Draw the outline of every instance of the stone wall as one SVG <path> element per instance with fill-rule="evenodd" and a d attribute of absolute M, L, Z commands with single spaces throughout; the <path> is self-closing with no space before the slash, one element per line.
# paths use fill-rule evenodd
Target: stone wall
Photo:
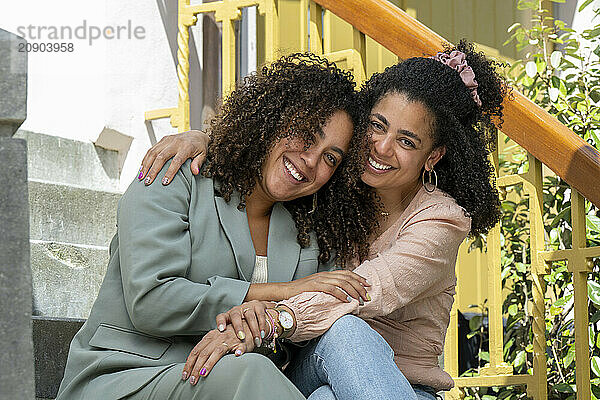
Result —
<path fill-rule="evenodd" d="M 0 311 L 0 397 L 4 399 L 33 399 L 35 395 L 34 388 L 34 371 L 31 321 L 32 295 L 29 237 L 29 210 L 27 176 L 27 148 L 24 139 L 13 138 L 13 134 L 26 118 L 27 68 L 27 53 L 18 52 L 18 44 L 25 41 L 15 35 L 0 29 L 0 110 L 0 198 Z"/>

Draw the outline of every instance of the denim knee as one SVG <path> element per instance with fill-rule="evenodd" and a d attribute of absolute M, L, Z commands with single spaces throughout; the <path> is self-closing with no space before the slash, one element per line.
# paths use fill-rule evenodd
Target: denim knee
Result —
<path fill-rule="evenodd" d="M 373 329 L 362 319 L 353 315 L 345 315 L 338 319 L 320 339 L 320 344 L 325 345 L 329 348 L 340 346 L 340 350 L 346 349 L 350 346 L 355 348 L 358 346 L 365 347 L 374 350 L 379 349 L 389 354 L 393 357 L 393 351 L 389 345 L 381 335 Z"/>

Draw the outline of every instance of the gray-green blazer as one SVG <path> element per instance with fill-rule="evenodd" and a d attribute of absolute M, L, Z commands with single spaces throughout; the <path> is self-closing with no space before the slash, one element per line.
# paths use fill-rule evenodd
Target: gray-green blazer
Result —
<path fill-rule="evenodd" d="M 108 269 L 98 296 L 87 321 L 72 341 L 64 377 L 56 400 L 91 399 L 119 399 L 135 391 L 173 364 L 184 362 L 192 348 L 207 331 L 214 329 L 216 315 L 242 303 L 249 287 L 255 261 L 255 255 L 245 212 L 237 210 L 238 196 L 228 203 L 215 195 L 213 180 L 190 174 L 189 161 L 180 170 L 170 185 L 165 187 L 159 184 L 166 170 L 165 166 L 154 184 L 148 187 L 135 179 L 119 202 L 117 233 L 111 243 Z M 309 248 L 301 249 L 296 240 L 297 232 L 291 216 L 281 204 L 275 204 L 270 221 L 268 248 L 268 282 L 281 282 L 296 279 L 318 272 L 318 249 L 314 236 Z"/>

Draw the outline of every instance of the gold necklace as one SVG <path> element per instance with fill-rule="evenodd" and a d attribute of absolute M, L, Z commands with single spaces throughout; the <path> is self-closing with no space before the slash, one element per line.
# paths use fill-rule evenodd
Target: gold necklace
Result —
<path fill-rule="evenodd" d="M 396 211 L 396 210 L 400 208 L 406 199 L 412 194 L 414 195 L 416 192 L 420 187 L 420 185 L 418 185 L 406 195 L 402 198 L 400 202 L 388 212 L 389 211 L 382 211 L 381 214 L 382 217 L 386 218 Z"/>

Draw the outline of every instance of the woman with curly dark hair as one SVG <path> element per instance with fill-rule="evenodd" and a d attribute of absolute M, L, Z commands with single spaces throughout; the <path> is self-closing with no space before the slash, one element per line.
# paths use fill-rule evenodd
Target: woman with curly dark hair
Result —
<path fill-rule="evenodd" d="M 208 377 L 205 369 L 182 380 L 182 371 L 186 358 L 203 336 L 211 353 L 223 355 L 233 351 L 240 342 L 258 346 L 275 333 L 263 325 L 262 332 L 252 332 L 246 323 L 212 332 L 216 316 L 239 304 L 254 300 L 279 301 L 306 291 L 325 291 L 348 303 L 348 294 L 366 301 L 366 280 L 350 271 L 326 271 L 328 261 L 335 259 L 342 264 L 367 253 L 366 234 L 375 224 L 375 206 L 363 207 L 372 193 L 357 186 L 367 141 L 363 135 L 352 135 L 357 103 L 351 75 L 322 58 L 309 55 L 291 55 L 263 68 L 262 73 L 249 77 L 229 97 L 211 125 L 210 155 L 201 174 L 195 176 L 186 168 L 177 174 L 167 189 L 134 180 L 119 202 L 117 232 L 110 245 L 111 256 L 104 282 L 86 323 L 74 338 L 57 399 L 264 399 L 276 392 L 278 398 L 303 399 L 302 395 L 268 358 L 257 354 L 238 359 L 233 355 L 222 358 Z M 254 314 L 264 315 L 270 305 L 250 303 Z M 254 384 L 268 379 L 269 385 Z M 342 191 L 345 196 L 330 195 Z"/>
<path fill-rule="evenodd" d="M 435 399 L 435 392 L 453 388 L 453 379 L 439 367 L 438 359 L 442 352 L 456 285 L 455 266 L 458 248 L 468 234 L 476 235 L 488 232 L 500 219 L 500 203 L 489 156 L 496 141 L 497 129 L 492 120 L 501 121 L 506 86 L 496 71 L 496 64 L 475 51 L 472 44 L 463 41 L 433 56 L 408 59 L 372 76 L 361 90 L 361 101 L 365 110 L 369 110 L 368 129 L 372 136 L 372 144 L 362 181 L 376 190 L 385 210 L 380 219 L 379 235 L 371 243 L 368 260 L 353 270 L 371 283 L 369 293 L 372 300 L 361 305 L 358 301 L 343 303 L 323 293 L 303 293 L 281 303 L 292 309 L 297 329 L 288 337 L 295 342 L 324 335 L 305 350 L 285 372 L 305 395 L 327 384 L 338 400 L 354 398 L 350 392 L 359 390 L 345 371 L 327 360 L 327 355 L 351 352 L 346 334 L 345 343 L 338 340 L 340 333 L 355 325 L 358 318 L 344 314 L 357 314 L 387 341 L 392 348 L 397 366 L 412 385 L 414 392 L 388 398 Z M 395 371 L 382 370 L 380 379 L 385 382 L 396 377 Z M 304 370 L 316 370 L 321 379 L 308 378 Z M 324 361 L 316 364 L 308 354 L 319 354 Z M 320 373 L 327 370 L 327 380 Z"/>
<path fill-rule="evenodd" d="M 360 125 L 372 135 L 372 143 L 361 180 L 374 189 L 384 208 L 377 217 L 378 229 L 369 239 L 370 247 L 367 260 L 352 270 L 370 281 L 368 303 L 355 300 L 344 302 L 326 293 L 303 293 L 278 303 L 292 323 L 277 323 L 277 328 L 288 340 L 297 341 L 316 338 L 295 357 L 284 372 L 309 399 L 359 399 L 374 398 L 433 399 L 437 391 L 450 389 L 453 385 L 451 377 L 439 367 L 438 358 L 442 351 L 456 284 L 454 268 L 459 246 L 468 234 L 475 235 L 485 233 L 500 220 L 499 200 L 489 156 L 496 139 L 497 129 L 493 122 L 502 120 L 502 102 L 506 94 L 506 85 L 496 72 L 496 63 L 487 59 L 464 40 L 431 57 L 411 58 L 372 76 L 360 92 L 360 103 L 365 115 Z M 184 158 L 202 153 L 204 136 L 197 134 L 165 140 L 156 150 L 166 157 L 176 154 Z M 239 311 L 237 307 L 217 318 L 219 323 L 239 324 Z M 388 352 L 373 351 L 370 355 L 361 350 L 365 348 L 380 349 L 383 337 L 391 347 Z M 147 173 L 155 157 L 152 153 L 144 160 L 143 175 Z M 184 369 L 204 362 L 191 355 Z M 407 390 L 400 384 L 406 377 L 413 386 Z M 391 356 L 398 368 L 390 368 L 387 361 Z M 151 177 L 161 163 L 149 170 Z M 273 311 L 274 320 L 282 317 Z M 202 154 L 194 162 L 201 162 Z"/>

